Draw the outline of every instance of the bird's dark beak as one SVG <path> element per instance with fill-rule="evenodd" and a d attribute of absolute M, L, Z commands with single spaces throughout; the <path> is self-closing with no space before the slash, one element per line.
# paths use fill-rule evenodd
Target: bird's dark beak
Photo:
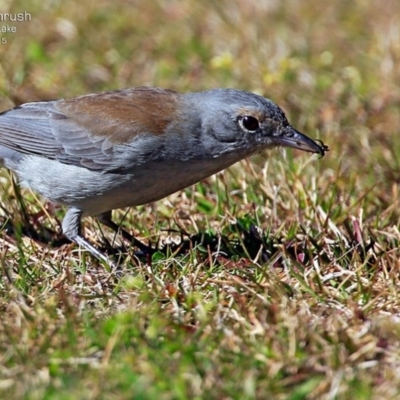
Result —
<path fill-rule="evenodd" d="M 279 146 L 289 147 L 309 152 L 321 154 L 319 155 L 324 156 L 326 151 L 329 151 L 329 148 L 323 142 L 319 140 L 315 141 L 311 139 L 305 135 L 297 131 L 293 127 L 287 127 L 282 135 L 278 137 L 276 137 L 276 141 Z"/>

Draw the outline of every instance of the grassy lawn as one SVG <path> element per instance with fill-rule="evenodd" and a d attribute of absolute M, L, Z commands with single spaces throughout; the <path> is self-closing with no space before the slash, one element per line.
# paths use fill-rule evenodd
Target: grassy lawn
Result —
<path fill-rule="evenodd" d="M 252 157 L 219 174 L 156 203 L 113 213 L 114 219 L 140 239 L 160 249 L 151 259 L 136 258 L 134 249 L 90 217 L 84 221 L 86 237 L 119 264 L 118 274 L 73 244 L 64 242 L 59 229 L 64 210 L 15 185 L 15 178 L 3 168 L 0 173 L 0 399 L 398 399 L 400 394 L 400 1 L 383 1 L 219 0 L 147 0 L 115 1 L 1 0 L 0 13 L 29 13 L 32 19 L 21 22 L 0 21 L 0 28 L 13 25 L 17 31 L 0 34 L 0 111 L 28 101 L 70 97 L 103 90 L 143 85 L 160 86 L 184 92 L 229 87 L 256 92 L 270 98 L 284 109 L 293 126 L 313 138 L 321 138 L 331 149 L 323 159 L 293 150 L 275 150 Z"/>

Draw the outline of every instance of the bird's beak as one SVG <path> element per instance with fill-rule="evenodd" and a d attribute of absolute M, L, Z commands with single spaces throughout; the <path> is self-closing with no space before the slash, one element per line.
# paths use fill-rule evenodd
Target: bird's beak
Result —
<path fill-rule="evenodd" d="M 282 135 L 276 138 L 277 144 L 280 146 L 284 146 L 293 148 L 309 152 L 321 154 L 319 155 L 324 156 L 326 151 L 329 151 L 329 148 L 321 141 L 315 141 L 291 127 L 287 127 Z"/>

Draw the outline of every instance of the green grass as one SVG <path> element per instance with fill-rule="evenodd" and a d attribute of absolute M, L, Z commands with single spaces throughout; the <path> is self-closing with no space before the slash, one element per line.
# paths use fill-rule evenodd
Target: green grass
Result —
<path fill-rule="evenodd" d="M 17 33 L 0 35 L 8 40 L 0 49 L 0 110 L 29 101 L 67 97 L 109 89 L 143 85 L 161 86 L 185 92 L 221 87 L 232 87 L 261 93 L 283 107 L 294 127 L 329 144 L 330 152 L 322 159 L 292 150 L 264 152 L 169 198 L 136 209 L 115 211 L 114 216 L 129 232 L 161 249 L 151 260 L 137 259 L 132 248 L 91 219 L 85 220 L 85 236 L 119 262 L 119 277 L 74 245 L 64 243 L 59 228 L 64 212 L 27 191 L 18 191 L 7 171 L 1 170 L 0 184 L 0 397 L 16 399 L 339 399 L 396 399 L 400 390 L 400 287 L 399 264 L 400 91 L 399 2 L 394 0 L 362 2 L 337 1 L 323 4 L 316 1 L 261 2 L 256 0 L 212 1 L 145 1 L 119 2 L 87 0 L 79 2 L 9 0 L 0 4 L 0 12 L 30 12 L 33 21 L 14 23 Z M 104 238 L 118 249 L 113 255 Z"/>

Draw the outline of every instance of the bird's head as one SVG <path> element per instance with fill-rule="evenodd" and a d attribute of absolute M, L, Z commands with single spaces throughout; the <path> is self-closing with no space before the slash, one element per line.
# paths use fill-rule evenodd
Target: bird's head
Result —
<path fill-rule="evenodd" d="M 184 95 L 189 109 L 195 111 L 199 117 L 198 122 L 203 142 L 215 157 L 231 152 L 240 151 L 251 153 L 257 152 L 266 148 L 283 147 L 291 147 L 323 156 L 328 149 L 322 142 L 313 140 L 293 128 L 289 123 L 283 111 L 270 100 L 255 94 L 232 89 L 218 89 L 208 91 Z M 193 115 L 190 111 L 187 115 Z"/>

